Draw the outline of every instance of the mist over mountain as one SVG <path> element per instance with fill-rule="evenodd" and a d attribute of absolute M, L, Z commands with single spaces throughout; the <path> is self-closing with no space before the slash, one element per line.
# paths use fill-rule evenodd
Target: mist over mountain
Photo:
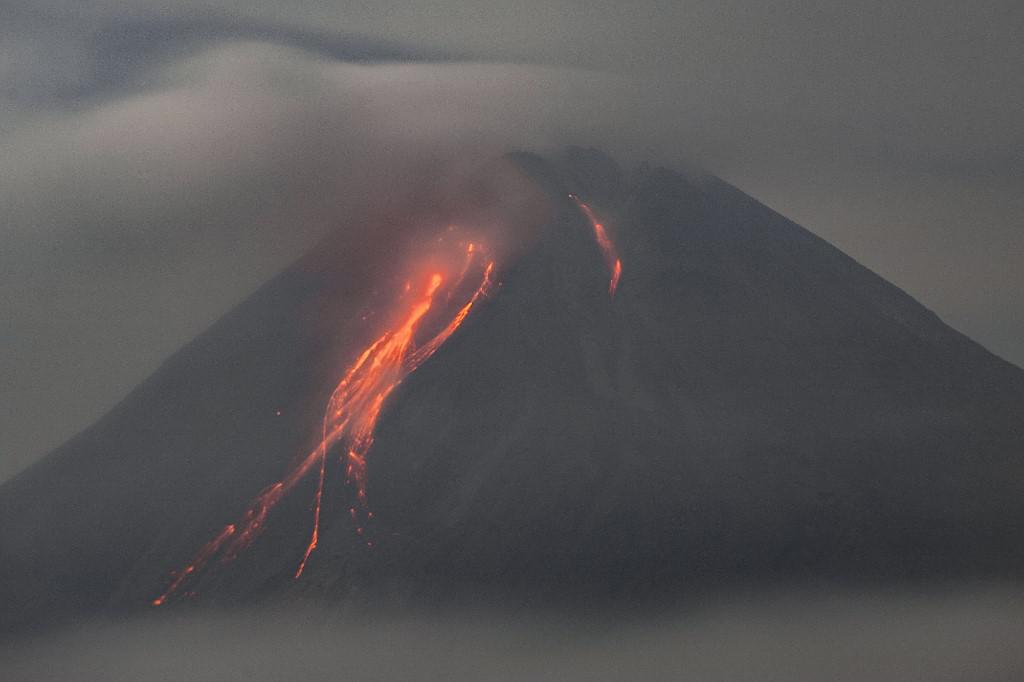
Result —
<path fill-rule="evenodd" d="M 740 583 L 769 585 L 804 581 L 897 582 L 964 577 L 1018 577 L 1023 565 L 1024 373 L 949 327 L 913 299 L 833 247 L 715 177 L 645 166 L 626 171 L 600 152 L 572 147 L 557 159 L 517 153 L 509 159 L 522 179 L 511 199 L 494 187 L 441 201 L 425 197 L 416 214 L 382 216 L 381 223 L 407 218 L 429 224 L 465 214 L 509 219 L 511 236 L 494 291 L 437 352 L 397 388 L 384 407 L 367 462 L 371 549 L 348 516 L 352 492 L 333 470 L 325 491 L 320 543 L 300 581 L 292 578 L 309 536 L 313 476 L 271 512 L 260 538 L 230 563 L 198 573 L 187 589 L 201 603 L 234 604 L 311 598 L 324 603 L 434 606 L 481 601 L 533 606 L 639 603 Z M 174 355 L 106 417 L 0 488 L 0 597 L 3 628 L 13 631 L 96 614 L 144 609 L 217 530 L 244 513 L 248 502 L 316 441 L 323 409 L 345 367 L 373 335 L 364 313 L 388 273 L 379 243 L 326 241 Z M 587 218 L 569 194 L 581 196 L 610 230 L 624 267 L 615 296 L 609 296 L 607 268 Z"/>

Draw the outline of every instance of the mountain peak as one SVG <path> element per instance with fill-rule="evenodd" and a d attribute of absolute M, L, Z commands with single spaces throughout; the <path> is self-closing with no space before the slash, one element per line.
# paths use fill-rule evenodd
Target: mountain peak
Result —
<path fill-rule="evenodd" d="M 498 596 L 521 603 L 552 603 L 575 595 L 593 601 L 662 596 L 730 581 L 804 578 L 899 579 L 920 575 L 1019 573 L 1024 558 L 1019 526 L 1024 375 L 956 332 L 902 292 L 831 246 L 722 181 L 648 167 L 629 173 L 596 150 L 572 148 L 553 161 L 522 153 L 509 156 L 547 196 L 546 222 L 530 246 L 497 267 L 494 287 L 430 356 L 386 395 L 364 463 L 373 548 L 349 518 L 353 489 L 343 473 L 346 452 L 330 450 L 317 547 L 299 581 L 293 575 L 310 539 L 316 475 L 305 476 L 268 514 L 257 538 L 229 561 L 191 577 L 181 595 L 227 603 L 306 591 L 324 598 L 448 602 L 466 594 Z M 0 579 L 8 628 L 111 608 L 144 608 L 225 524 L 244 517 L 253 500 L 321 441 L 324 411 L 348 367 L 372 344 L 382 320 L 361 315 L 369 296 L 356 291 L 373 269 L 357 257 L 309 259 L 281 274 L 176 355 L 105 418 L 0 490 L 4 565 Z M 621 261 L 621 281 L 610 287 L 609 256 L 598 223 Z"/>

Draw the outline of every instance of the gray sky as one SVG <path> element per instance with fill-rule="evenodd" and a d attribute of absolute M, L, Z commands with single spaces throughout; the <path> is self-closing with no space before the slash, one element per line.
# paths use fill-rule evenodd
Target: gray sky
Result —
<path fill-rule="evenodd" d="M 421 166 L 523 147 L 542 149 L 564 143 L 598 145 L 626 161 L 701 164 L 816 232 L 905 289 L 950 323 L 1009 360 L 1024 365 L 1024 90 L 1024 5 L 1016 1 L 855 3 L 702 1 L 442 0 L 433 3 L 282 0 L 271 3 L 201 1 L 0 0 L 0 400 L 0 481 L 99 417 L 166 357 L 340 221 L 406 188 Z"/>

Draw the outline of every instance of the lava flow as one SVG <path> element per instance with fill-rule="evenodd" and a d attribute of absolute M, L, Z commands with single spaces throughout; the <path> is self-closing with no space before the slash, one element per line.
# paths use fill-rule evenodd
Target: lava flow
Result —
<path fill-rule="evenodd" d="M 461 244 L 465 259 L 460 273 L 446 282 L 445 272 L 430 271 L 419 293 L 414 295 L 411 281 L 406 285 L 401 307 L 394 317 L 397 322 L 366 347 L 344 374 L 329 399 L 323 420 L 319 444 L 287 472 L 283 478 L 266 488 L 255 498 L 239 521 L 227 525 L 196 554 L 188 565 L 174 573 L 168 588 L 151 603 L 158 607 L 215 558 L 224 563 L 231 560 L 252 543 L 263 527 L 272 508 L 315 468 L 319 472 L 313 504 L 313 525 L 310 540 L 295 573 L 295 578 L 300 577 L 319 540 L 321 509 L 328 457 L 336 446 L 341 446 L 346 481 L 354 490 L 355 500 L 349 510 L 358 535 L 364 535 L 365 522 L 373 516 L 367 504 L 366 458 L 374 440 L 374 431 L 387 399 L 399 384 L 437 351 L 462 323 L 492 285 L 495 264 L 478 243 Z M 468 295 L 466 302 L 442 325 L 449 300 L 463 292 Z M 441 327 L 430 337 L 418 345 L 418 337 L 425 322 Z M 469 273 L 479 271 L 479 282 L 470 294 L 462 284 Z"/>
<path fill-rule="evenodd" d="M 596 217 L 590 206 L 581 200 L 577 195 L 570 193 L 569 198 L 573 200 L 591 223 L 594 231 L 596 240 L 601 250 L 610 273 L 609 294 L 614 296 L 622 273 L 622 264 L 614 244 L 608 235 L 603 225 Z"/>

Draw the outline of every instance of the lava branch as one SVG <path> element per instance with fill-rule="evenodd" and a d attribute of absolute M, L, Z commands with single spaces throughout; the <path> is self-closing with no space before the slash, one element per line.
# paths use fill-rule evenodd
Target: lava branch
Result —
<path fill-rule="evenodd" d="M 263 528 L 272 509 L 314 469 L 318 474 L 312 508 L 313 516 L 311 535 L 294 575 L 298 580 L 319 543 L 322 503 L 327 471 L 327 458 L 337 445 L 344 444 L 342 459 L 346 483 L 355 490 L 353 503 L 349 508 L 349 515 L 359 536 L 364 536 L 366 522 L 373 518 L 367 495 L 367 456 L 374 442 L 375 430 L 386 401 L 398 385 L 436 352 L 461 325 L 474 307 L 490 292 L 493 282 L 495 263 L 480 244 L 463 244 L 465 260 L 458 275 L 446 284 L 443 272 L 432 272 L 422 292 L 395 318 L 401 321 L 386 330 L 366 347 L 344 374 L 332 393 L 323 418 L 319 444 L 288 471 L 284 477 L 266 488 L 252 501 L 239 521 L 226 525 L 196 553 L 189 564 L 172 574 L 170 583 L 162 594 L 150 603 L 161 606 L 186 583 L 200 573 L 216 558 L 221 565 L 231 561 L 252 544 Z M 475 263 L 481 268 L 480 281 L 468 299 L 441 329 L 420 345 L 416 343 L 421 324 L 436 308 L 439 290 L 447 289 L 442 306 L 447 306 L 462 287 Z M 622 264 L 614 244 L 590 207 L 574 194 L 568 194 L 590 223 L 610 273 L 609 294 L 614 296 L 622 273 Z M 413 288 L 411 280 L 405 284 L 404 295 L 409 296 Z M 373 548 L 373 541 L 364 538 L 366 545 Z"/>
<path fill-rule="evenodd" d="M 576 194 L 570 193 L 568 197 L 574 201 L 590 222 L 594 231 L 596 240 L 604 258 L 610 274 L 609 295 L 614 296 L 622 273 L 622 264 L 614 244 L 608 235 L 603 224 L 597 218 L 589 205 L 582 201 Z"/>
<path fill-rule="evenodd" d="M 343 459 L 346 483 L 355 489 L 355 502 L 348 510 L 358 535 L 364 536 L 365 521 L 374 517 L 368 506 L 366 460 L 374 441 L 375 428 L 387 399 L 402 381 L 435 353 L 459 327 L 473 309 L 492 287 L 495 264 L 479 244 L 464 245 L 465 259 L 461 272 L 449 284 L 445 304 L 458 291 L 475 262 L 483 266 L 479 283 L 468 299 L 442 328 L 420 346 L 416 344 L 417 334 L 425 318 L 434 310 L 439 292 L 446 283 L 442 272 L 432 272 L 421 294 L 407 304 L 404 314 L 395 316 L 400 321 L 368 345 L 347 370 L 331 395 L 323 418 L 320 443 L 275 483 L 264 489 L 250 504 L 240 521 L 224 526 L 216 536 L 204 545 L 184 568 L 172 574 L 172 580 L 164 592 L 150 603 L 161 606 L 191 578 L 198 574 L 216 557 L 222 564 L 232 560 L 252 543 L 264 526 L 272 508 L 315 468 L 319 472 L 313 503 L 313 525 L 309 542 L 294 575 L 296 579 L 300 577 L 319 541 L 321 508 L 329 453 L 340 443 L 345 445 Z M 406 285 L 406 295 L 412 290 L 411 283 Z M 367 547 L 373 547 L 372 540 L 366 539 Z"/>

